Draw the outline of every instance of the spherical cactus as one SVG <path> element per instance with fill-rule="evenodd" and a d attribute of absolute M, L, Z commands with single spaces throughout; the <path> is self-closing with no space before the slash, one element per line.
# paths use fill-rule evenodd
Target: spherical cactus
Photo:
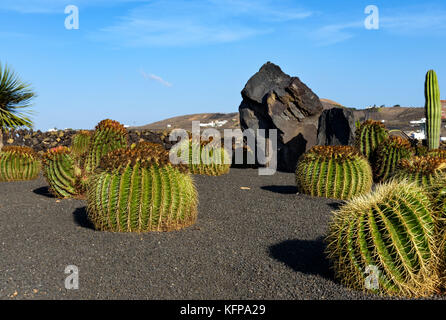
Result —
<path fill-rule="evenodd" d="M 315 196 L 339 199 L 349 199 L 356 195 L 365 193 L 370 191 L 373 181 L 371 168 L 366 158 L 358 152 L 355 148 L 348 146 L 315 146 L 303 155 L 298 163 L 296 171 L 296 181 L 299 192 Z"/>
<path fill-rule="evenodd" d="M 41 165 L 38 154 L 32 149 L 28 147 L 18 146 L 5 146 L 0 153 L 0 181 L 19 181 L 36 179 L 40 172 Z"/>
<path fill-rule="evenodd" d="M 424 187 L 428 187 L 432 185 L 435 179 L 440 175 L 445 172 L 446 168 L 446 159 L 438 158 L 436 157 L 427 156 L 423 157 L 414 157 L 407 159 L 401 159 L 393 175 L 393 177 L 399 181 L 404 180 L 415 183 L 420 186 Z"/>
<path fill-rule="evenodd" d="M 408 141 L 400 137 L 394 136 L 390 136 L 389 138 L 380 143 L 371 162 L 373 170 L 375 182 L 379 182 L 386 181 L 394 172 L 397 166 L 398 162 L 402 159 L 408 158 L 414 155 L 415 152 Z"/>
<path fill-rule="evenodd" d="M 43 171 L 50 188 L 50 192 L 56 197 L 61 198 L 81 198 L 85 191 L 87 178 L 86 178 L 82 169 L 77 163 L 75 157 L 69 148 L 60 146 L 49 150 L 43 155 Z"/>
<path fill-rule="evenodd" d="M 187 167 L 183 165 L 172 165 L 169 161 L 169 155 L 167 151 L 155 148 L 137 148 L 131 149 L 122 149 L 111 152 L 103 158 L 100 165 L 91 178 L 87 193 L 88 215 L 97 230 L 120 232 L 140 232 L 177 230 L 192 225 L 197 219 L 197 192 Z"/>
<path fill-rule="evenodd" d="M 223 147 L 215 141 L 197 141 L 194 139 L 187 140 L 189 141 L 181 142 L 175 146 L 182 163 L 187 163 L 192 174 L 199 174 L 215 176 L 226 174 L 230 171 L 230 166 L 231 160 L 225 148 Z M 189 144 L 189 150 L 183 150 L 183 148 L 187 148 L 187 144 Z"/>
<path fill-rule="evenodd" d="M 74 155 L 79 156 L 81 156 L 87 153 L 89 149 L 91 140 L 92 133 L 89 131 L 85 130 L 81 130 L 81 131 L 74 135 L 72 139 L 71 149 Z"/>
<path fill-rule="evenodd" d="M 91 173 L 99 165 L 101 158 L 109 152 L 122 148 L 126 148 L 128 144 L 128 135 L 127 131 L 123 125 L 116 121 L 107 119 L 101 121 L 96 127 L 91 141 L 87 156 L 86 167 L 87 172 Z"/>
<path fill-rule="evenodd" d="M 438 244 L 435 223 L 435 215 L 428 197 L 424 190 L 412 183 L 391 181 L 376 187 L 375 193 L 359 196 L 353 199 L 334 213 L 327 238 L 327 254 L 333 265 L 336 276 L 345 285 L 351 288 L 385 294 L 407 296 L 425 296 L 435 293 L 438 287 Z"/>
<path fill-rule="evenodd" d="M 389 134 L 388 131 L 382 123 L 377 121 L 371 120 L 367 120 L 358 126 L 355 133 L 355 145 L 358 150 L 370 160 L 374 152 L 379 144 L 383 141 L 388 138 Z"/>
<path fill-rule="evenodd" d="M 446 150 L 442 149 L 435 149 L 428 151 L 426 155 L 433 157 L 439 158 L 446 159 Z"/>

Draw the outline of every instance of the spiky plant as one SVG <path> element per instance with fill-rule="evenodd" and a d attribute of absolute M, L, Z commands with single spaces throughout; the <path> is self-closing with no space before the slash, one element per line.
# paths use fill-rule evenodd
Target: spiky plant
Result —
<path fill-rule="evenodd" d="M 105 156 L 89 182 L 89 186 L 87 194 L 88 215 L 97 230 L 120 232 L 140 232 L 177 230 L 192 225 L 197 219 L 197 192 L 192 179 L 184 165 L 172 165 L 169 160 L 169 152 L 156 148 L 136 147 L 132 149 L 122 149 L 114 151 Z"/>
<path fill-rule="evenodd" d="M 230 164 L 231 160 L 225 148 L 211 138 L 210 141 L 198 141 L 195 139 L 191 139 L 187 141 L 179 143 L 175 148 L 177 148 L 178 155 L 182 160 L 183 163 L 187 163 L 192 174 L 198 174 L 216 176 L 227 174 L 230 170 Z M 183 152 L 183 147 L 187 148 L 187 144 L 189 144 L 188 152 Z"/>
<path fill-rule="evenodd" d="M 81 130 L 73 136 L 71 145 L 71 149 L 74 155 L 78 156 L 82 156 L 86 154 L 88 151 L 90 146 L 92 133 L 90 131 L 86 130 Z"/>
<path fill-rule="evenodd" d="M 357 126 L 355 134 L 355 145 L 358 150 L 370 160 L 373 154 L 377 147 L 383 140 L 387 139 L 389 135 L 388 131 L 382 123 L 377 121 L 372 120 L 368 120 Z"/>
<path fill-rule="evenodd" d="M 96 126 L 87 155 L 86 166 L 87 173 L 92 173 L 95 169 L 100 164 L 101 158 L 110 152 L 122 148 L 127 148 L 128 142 L 128 135 L 127 131 L 123 125 L 116 121 L 108 119 L 104 119 Z"/>
<path fill-rule="evenodd" d="M 440 175 L 445 172 L 446 168 L 446 159 L 435 157 L 430 156 L 418 157 L 417 156 L 407 159 L 401 159 L 393 175 L 394 178 L 400 181 L 405 180 L 416 183 L 418 185 L 426 188 L 431 186 L 436 178 Z"/>
<path fill-rule="evenodd" d="M 430 150 L 439 148 L 440 141 L 441 119 L 441 107 L 440 92 L 438 83 L 437 76 L 434 70 L 429 70 L 426 75 L 425 84 L 425 105 L 426 127 L 426 134 L 427 138 L 428 146 Z"/>
<path fill-rule="evenodd" d="M 421 187 L 405 182 L 390 181 L 384 184 L 378 185 L 375 192 L 356 197 L 335 212 L 329 228 L 327 239 L 327 254 L 333 265 L 336 276 L 345 286 L 356 289 L 384 294 L 414 297 L 430 295 L 437 292 L 439 278 L 438 273 L 439 260 L 438 249 L 438 236 L 436 232 L 435 214 L 428 196 Z M 370 269 L 375 272 L 370 275 Z"/>
<path fill-rule="evenodd" d="M 50 191 L 55 197 L 62 198 L 81 198 L 85 191 L 87 179 L 82 168 L 78 165 L 76 157 L 69 148 L 60 146 L 49 150 L 44 154 L 43 159 L 44 175 L 50 187 Z"/>
<path fill-rule="evenodd" d="M 442 149 L 434 149 L 429 151 L 428 151 L 426 155 L 433 157 L 442 158 L 442 159 L 446 159 L 446 150 Z"/>
<path fill-rule="evenodd" d="M 0 62 L 0 151 L 2 150 L 3 144 L 3 129 L 12 129 L 20 127 L 27 127 L 32 128 L 32 122 L 28 116 L 30 112 L 25 109 L 30 108 L 32 99 L 35 98 L 36 94 L 31 88 L 29 84 L 25 83 L 6 65 L 3 68 Z"/>
<path fill-rule="evenodd" d="M 376 150 L 371 162 L 374 175 L 375 182 L 379 182 L 386 181 L 394 172 L 396 168 L 398 163 L 401 159 L 405 159 L 413 156 L 415 152 L 408 141 L 400 137 L 396 136 L 390 136 L 389 138 L 380 143 Z"/>
<path fill-rule="evenodd" d="M 22 146 L 5 146 L 0 152 L 0 181 L 15 181 L 32 180 L 37 178 L 40 172 L 41 165 L 38 154 L 31 148 Z"/>
<path fill-rule="evenodd" d="M 303 155 L 298 163 L 295 175 L 297 185 L 299 192 L 315 196 L 339 199 L 349 199 L 356 195 L 365 193 L 370 191 L 373 181 L 371 168 L 366 158 L 362 155 L 354 148 L 350 146 L 315 146 Z"/>

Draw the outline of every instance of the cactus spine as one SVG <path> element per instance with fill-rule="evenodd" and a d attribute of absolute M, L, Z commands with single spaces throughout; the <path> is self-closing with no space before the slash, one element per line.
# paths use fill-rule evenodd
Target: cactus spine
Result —
<path fill-rule="evenodd" d="M 380 144 L 376 150 L 374 158 L 372 162 L 372 166 L 374 175 L 375 182 L 379 182 L 386 181 L 395 171 L 398 163 L 401 159 L 405 159 L 410 157 L 414 155 L 414 151 L 409 142 L 401 137 L 394 136 L 390 136 L 389 138 L 380 143 Z"/>
<path fill-rule="evenodd" d="M 426 129 L 428 146 L 430 150 L 438 148 L 440 143 L 441 113 L 441 109 L 440 92 L 438 83 L 437 76 L 434 70 L 429 70 L 426 75 L 425 86 L 425 103 L 426 125 Z"/>
<path fill-rule="evenodd" d="M 393 177 L 399 181 L 404 180 L 415 183 L 420 186 L 428 188 L 433 184 L 437 177 L 445 172 L 446 168 L 446 159 L 439 158 L 428 156 L 422 157 L 415 157 L 407 159 L 402 159 L 399 163 Z"/>
<path fill-rule="evenodd" d="M 384 125 L 380 122 L 371 120 L 367 120 L 358 126 L 355 133 L 355 145 L 358 150 L 370 160 L 374 152 L 379 144 L 383 141 L 388 138 L 389 135 L 387 130 Z"/>
<path fill-rule="evenodd" d="M 71 147 L 72 153 L 76 156 L 81 156 L 87 153 L 88 152 L 91 140 L 91 132 L 86 130 L 82 130 L 77 133 L 77 134 L 73 136 Z"/>
<path fill-rule="evenodd" d="M 169 161 L 169 155 L 167 151 L 159 149 L 136 148 L 132 149 L 122 149 L 114 151 L 108 154 L 92 176 L 87 194 L 88 216 L 98 230 L 120 232 L 140 232 L 177 230 L 189 226 L 195 222 L 197 215 L 197 193 L 192 178 L 187 172 L 187 166 L 173 166 Z"/>
<path fill-rule="evenodd" d="M 375 192 L 355 198 L 335 212 L 329 230 L 327 238 L 327 252 L 335 270 L 336 275 L 347 287 L 363 290 L 370 290 L 377 293 L 406 296 L 425 296 L 435 293 L 438 287 L 438 256 L 437 238 L 434 215 L 430 201 L 423 189 L 413 184 L 392 181 L 378 186 Z M 367 286 L 367 271 L 373 267 L 378 272 L 378 283 L 374 286 Z"/>
<path fill-rule="evenodd" d="M 41 165 L 37 153 L 32 149 L 28 147 L 18 146 L 5 146 L 0 153 L 0 181 L 15 181 L 32 180 L 37 178 L 40 172 Z"/>
<path fill-rule="evenodd" d="M 298 163 L 296 171 L 296 181 L 299 192 L 315 196 L 339 199 L 349 199 L 356 195 L 365 193 L 370 191 L 373 181 L 371 168 L 366 158 L 355 149 L 349 146 L 315 146 L 302 156 Z"/>
<path fill-rule="evenodd" d="M 101 121 L 96 127 L 90 145 L 87 156 L 86 165 L 86 169 L 88 173 L 92 173 L 99 164 L 102 157 L 106 155 L 108 152 L 123 148 L 127 148 L 128 140 L 128 135 L 127 131 L 123 125 L 116 121 L 107 119 Z"/>
<path fill-rule="evenodd" d="M 44 170 L 44 175 L 50 187 L 50 190 L 53 195 L 59 198 L 64 198 L 81 197 L 85 190 L 85 181 L 83 181 L 82 169 L 77 165 L 75 157 L 69 148 L 63 146 L 49 149 L 43 157 Z"/>

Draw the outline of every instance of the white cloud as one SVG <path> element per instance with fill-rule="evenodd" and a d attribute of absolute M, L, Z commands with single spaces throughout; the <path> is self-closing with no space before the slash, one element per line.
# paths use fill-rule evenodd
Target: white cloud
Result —
<path fill-rule="evenodd" d="M 167 1 L 155 0 L 149 4 L 137 7 L 129 11 L 127 15 L 120 18 L 117 22 L 90 35 L 91 39 L 108 42 L 118 46 L 142 47 L 149 46 L 184 46 L 201 44 L 224 43 L 236 41 L 257 35 L 273 32 L 275 24 L 307 18 L 312 12 L 302 10 L 293 6 L 291 2 L 287 1 L 248 0 L 197 0 L 189 1 L 171 0 Z"/>
<path fill-rule="evenodd" d="M 159 76 L 158 76 L 154 74 L 148 74 L 146 73 L 142 70 L 140 70 L 140 72 L 144 78 L 145 79 L 151 79 L 158 82 L 167 87 L 172 87 L 173 85 L 169 82 L 165 80 Z"/>

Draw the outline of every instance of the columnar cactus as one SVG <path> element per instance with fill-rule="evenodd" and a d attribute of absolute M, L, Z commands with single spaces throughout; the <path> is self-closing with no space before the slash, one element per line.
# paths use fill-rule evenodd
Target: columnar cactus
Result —
<path fill-rule="evenodd" d="M 91 173 L 99 165 L 101 158 L 109 152 L 122 148 L 126 148 L 128 144 L 128 135 L 127 131 L 123 125 L 116 121 L 107 119 L 101 121 L 96 127 L 90 145 L 87 156 L 86 167 L 87 172 Z"/>
<path fill-rule="evenodd" d="M 192 174 L 199 174 L 215 176 L 226 174 L 230 171 L 230 164 L 231 160 L 225 148 L 217 144 L 212 139 L 210 142 L 206 141 L 197 141 L 194 139 L 189 139 L 191 140 L 176 145 L 179 157 L 181 158 L 183 163 L 187 163 Z M 183 145 L 189 143 L 189 151 L 185 153 L 181 152 Z"/>
<path fill-rule="evenodd" d="M 0 155 L 0 181 L 14 181 L 31 180 L 37 178 L 40 172 L 41 164 L 37 153 L 32 149 L 28 147 L 16 146 L 7 146 L 2 148 Z"/>
<path fill-rule="evenodd" d="M 426 156 L 424 157 L 414 157 L 407 159 L 401 159 L 398 164 L 393 176 L 396 179 L 400 181 L 405 180 L 416 183 L 418 185 L 424 187 L 430 187 L 438 176 L 444 173 L 446 169 L 446 159 L 436 157 Z"/>
<path fill-rule="evenodd" d="M 426 126 L 427 140 L 429 149 L 438 149 L 440 142 L 441 116 L 441 107 L 440 92 L 438 83 L 437 76 L 434 70 L 429 70 L 426 75 L 425 84 L 425 104 Z"/>
<path fill-rule="evenodd" d="M 380 143 L 371 162 L 373 170 L 375 182 L 381 182 L 387 180 L 394 172 L 397 166 L 398 162 L 402 159 L 408 158 L 414 155 L 414 151 L 409 142 L 401 137 L 394 136 L 390 136 L 389 138 Z"/>
<path fill-rule="evenodd" d="M 75 156 L 69 148 L 60 146 L 49 150 L 43 155 L 43 171 L 48 183 L 50 187 L 50 191 L 55 197 L 62 198 L 66 198 L 81 197 L 85 191 L 86 183 L 87 180 L 82 169 L 78 164 Z"/>
<path fill-rule="evenodd" d="M 130 149 L 121 149 L 111 152 L 105 157 L 91 178 L 87 194 L 88 215 L 97 230 L 120 232 L 140 232 L 177 230 L 192 225 L 197 219 L 197 191 L 185 165 L 172 165 L 169 160 L 169 153 L 159 148 L 137 148 Z"/>
<path fill-rule="evenodd" d="M 438 245 L 435 223 L 435 214 L 430 201 L 423 189 L 414 184 L 393 181 L 377 186 L 376 191 L 353 199 L 334 213 L 327 238 L 327 249 L 328 257 L 332 261 L 336 276 L 345 285 L 351 288 L 378 293 L 413 297 L 430 295 L 437 292 L 438 284 Z"/>
<path fill-rule="evenodd" d="M 73 136 L 71 145 L 71 149 L 74 155 L 79 156 L 81 156 L 87 153 L 89 149 L 92 135 L 90 131 L 84 130 L 82 130 Z"/>
<path fill-rule="evenodd" d="M 303 155 L 298 163 L 296 171 L 296 181 L 299 192 L 315 196 L 339 199 L 349 199 L 356 195 L 362 194 L 370 191 L 373 181 L 371 168 L 366 158 L 358 152 L 355 148 L 348 146 L 315 146 Z"/>
<path fill-rule="evenodd" d="M 355 145 L 360 152 L 364 155 L 370 160 L 374 152 L 377 147 L 383 140 L 387 139 L 389 135 L 388 131 L 382 123 L 377 121 L 372 120 L 368 120 L 357 126 L 355 134 Z"/>

